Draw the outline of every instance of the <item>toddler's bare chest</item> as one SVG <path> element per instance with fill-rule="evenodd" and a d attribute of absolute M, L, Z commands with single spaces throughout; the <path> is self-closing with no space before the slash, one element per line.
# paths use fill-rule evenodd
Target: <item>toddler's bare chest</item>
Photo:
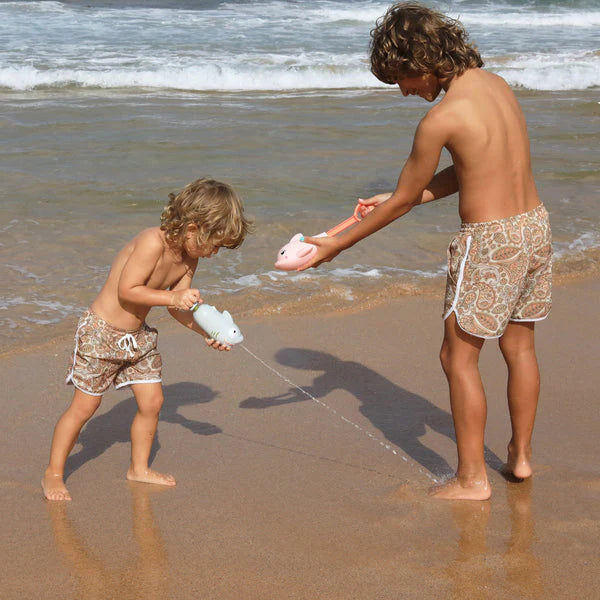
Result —
<path fill-rule="evenodd" d="M 190 268 L 184 263 L 173 263 L 169 261 L 161 261 L 156 266 L 149 278 L 147 285 L 154 289 L 168 289 L 182 279 Z"/>

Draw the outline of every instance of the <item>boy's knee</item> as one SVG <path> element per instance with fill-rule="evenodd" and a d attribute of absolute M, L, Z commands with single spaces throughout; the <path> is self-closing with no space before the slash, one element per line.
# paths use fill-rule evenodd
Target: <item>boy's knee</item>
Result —
<path fill-rule="evenodd" d="M 440 350 L 439 356 L 442 368 L 445 374 L 449 373 L 451 369 L 451 354 L 449 346 L 444 342 Z"/>
<path fill-rule="evenodd" d="M 531 354 L 535 355 L 535 348 L 532 340 L 515 338 L 508 336 L 502 336 L 499 340 L 499 347 L 504 358 L 508 361 L 526 355 Z"/>

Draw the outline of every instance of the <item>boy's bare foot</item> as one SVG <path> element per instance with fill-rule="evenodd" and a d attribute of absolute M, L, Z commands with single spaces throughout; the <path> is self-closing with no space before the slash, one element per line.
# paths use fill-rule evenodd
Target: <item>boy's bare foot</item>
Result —
<path fill-rule="evenodd" d="M 72 499 L 64 483 L 63 477 L 59 474 L 45 473 L 41 483 L 45 498 L 51 501 L 71 501 Z"/>
<path fill-rule="evenodd" d="M 130 467 L 127 473 L 127 480 L 132 481 L 155 484 L 169 486 L 176 486 L 176 481 L 172 475 L 166 474 L 162 474 L 152 470 L 148 469 L 141 471 L 136 471 Z"/>
<path fill-rule="evenodd" d="M 531 451 L 518 453 L 509 443 L 507 461 L 504 467 L 504 471 L 512 475 L 518 479 L 524 479 L 529 478 L 532 474 L 532 470 L 530 462 Z"/>
<path fill-rule="evenodd" d="M 481 501 L 488 500 L 491 496 L 491 488 L 487 479 L 477 480 L 461 480 L 457 477 L 455 477 L 442 484 L 430 488 L 429 492 L 430 496 L 440 499 L 457 500 L 476 500 Z"/>

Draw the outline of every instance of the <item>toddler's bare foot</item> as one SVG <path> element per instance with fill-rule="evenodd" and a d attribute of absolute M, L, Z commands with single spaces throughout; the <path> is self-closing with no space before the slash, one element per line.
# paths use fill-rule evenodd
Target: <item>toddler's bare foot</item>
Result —
<path fill-rule="evenodd" d="M 532 469 L 530 463 L 531 451 L 519 452 L 512 448 L 509 443 L 507 461 L 504 470 L 518 479 L 524 479 L 529 478 L 532 474 Z"/>
<path fill-rule="evenodd" d="M 166 474 L 162 474 L 152 470 L 148 469 L 141 471 L 137 471 L 130 467 L 127 473 L 127 480 L 132 481 L 155 484 L 169 486 L 176 486 L 176 481 L 172 475 Z"/>
<path fill-rule="evenodd" d="M 64 483 L 63 477 L 59 474 L 45 473 L 41 483 L 45 498 L 51 501 L 71 501 L 72 499 Z"/>
<path fill-rule="evenodd" d="M 479 480 L 463 480 L 455 477 L 442 484 L 430 488 L 429 494 L 433 497 L 441 499 L 456 500 L 476 500 L 481 501 L 488 500 L 491 496 L 491 488 L 486 477 Z"/>

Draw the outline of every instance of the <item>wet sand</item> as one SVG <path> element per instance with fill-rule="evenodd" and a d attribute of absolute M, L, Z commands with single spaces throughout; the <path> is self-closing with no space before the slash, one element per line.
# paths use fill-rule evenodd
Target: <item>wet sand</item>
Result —
<path fill-rule="evenodd" d="M 252 355 L 239 346 L 227 354 L 213 352 L 171 320 L 159 322 L 166 399 L 155 446 L 153 468 L 175 474 L 179 484 L 174 490 L 127 482 L 129 427 L 135 408 L 129 391 L 109 392 L 67 463 L 67 484 L 75 501 L 66 505 L 44 502 L 39 484 L 55 422 L 72 394 L 62 383 L 72 340 L 66 339 L 0 357 L 3 387 L 0 409 L 1 502 L 4 557 L 0 596 L 5 600 L 33 598 L 58 599 L 255 599 L 396 600 L 400 598 L 590 598 L 597 593 L 597 558 L 600 547 L 600 467 L 597 461 L 599 372 L 597 359 L 599 279 L 557 286 L 552 316 L 536 327 L 543 384 L 534 443 L 534 479 L 519 483 L 506 481 L 499 473 L 510 428 L 505 399 L 505 371 L 496 343 L 487 343 L 480 362 L 488 396 L 487 460 L 494 494 L 489 502 L 442 502 L 426 496 L 433 479 L 451 472 L 457 463 L 446 385 L 437 357 L 441 340 L 440 297 L 402 297 L 361 310 L 334 315 L 253 317 L 239 322 Z"/>

